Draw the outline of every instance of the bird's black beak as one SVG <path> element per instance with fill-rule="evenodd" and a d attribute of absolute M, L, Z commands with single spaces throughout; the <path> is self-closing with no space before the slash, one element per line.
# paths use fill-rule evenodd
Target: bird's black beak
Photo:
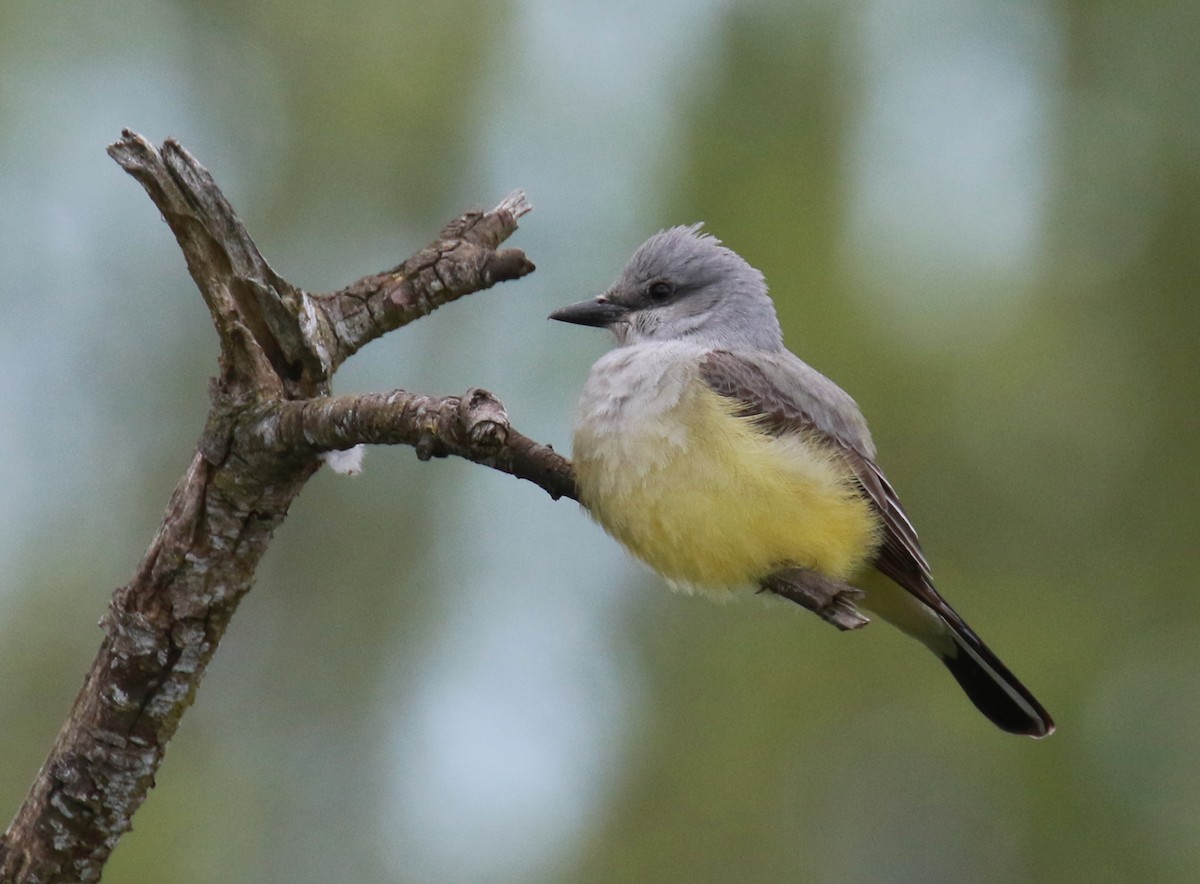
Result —
<path fill-rule="evenodd" d="M 609 301 L 603 296 L 572 304 L 554 311 L 548 318 L 555 320 L 576 324 L 595 327 L 607 327 L 623 319 L 629 312 L 629 308 Z"/>

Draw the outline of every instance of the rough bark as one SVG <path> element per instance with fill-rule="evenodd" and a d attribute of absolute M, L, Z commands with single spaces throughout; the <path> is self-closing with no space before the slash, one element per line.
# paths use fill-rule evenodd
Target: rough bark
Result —
<path fill-rule="evenodd" d="M 447 225 L 433 243 L 393 270 L 366 277 L 331 295 L 311 295 L 285 281 L 269 267 L 207 171 L 173 140 L 158 149 L 128 130 L 108 153 L 143 185 L 174 234 L 212 316 L 220 343 L 219 375 L 211 384 L 211 411 L 190 466 L 171 497 L 161 526 L 131 581 L 114 593 L 102 624 L 105 633 L 98 655 L 25 801 L 0 842 L 0 882 L 97 882 L 105 862 L 150 788 L 169 741 L 188 706 L 239 602 L 250 588 L 257 564 L 292 501 L 321 463 L 321 452 L 365 442 L 413 445 L 421 457 L 459 455 L 535 482 L 555 497 L 576 496 L 570 462 L 512 429 L 501 404 L 484 391 L 438 399 L 404 393 L 332 398 L 329 383 L 338 366 L 365 343 L 459 297 L 532 272 L 534 267 L 519 250 L 498 250 L 530 206 L 516 193 L 489 212 L 469 212 Z"/>

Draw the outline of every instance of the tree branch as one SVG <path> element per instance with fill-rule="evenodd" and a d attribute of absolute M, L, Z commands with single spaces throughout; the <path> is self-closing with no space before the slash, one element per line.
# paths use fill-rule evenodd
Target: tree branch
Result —
<path fill-rule="evenodd" d="M 108 153 L 141 183 L 171 229 L 211 314 L 220 343 L 219 374 L 210 388 L 211 408 L 192 462 L 171 497 L 163 522 L 131 581 L 114 593 L 102 624 L 106 634 L 81 690 L 21 808 L 0 841 L 0 882 L 91 882 L 99 880 L 104 864 L 151 787 L 169 741 L 191 701 L 239 602 L 251 587 L 257 564 L 295 497 L 320 465 L 320 453 L 364 442 L 413 445 L 422 458 L 455 454 L 537 483 L 553 497 L 576 496 L 570 462 L 512 429 L 501 404 L 483 390 L 441 400 L 402 392 L 331 399 L 330 382 L 338 366 L 366 343 L 457 298 L 524 275 L 535 269 L 520 250 L 497 250 L 530 206 L 516 193 L 489 212 L 470 212 L 450 223 L 433 243 L 391 271 L 369 276 L 334 294 L 313 296 L 285 281 L 268 265 L 207 170 L 173 140 L 159 149 L 128 130 Z"/>
<path fill-rule="evenodd" d="M 496 283 L 520 278 L 536 269 L 522 251 L 514 249 L 497 250 L 497 246 L 517 229 L 517 220 L 532 209 L 523 192 L 514 192 L 489 213 L 470 212 L 449 223 L 441 232 L 435 242 L 392 270 L 366 277 L 339 292 L 316 299 L 315 303 L 329 324 L 335 341 L 335 367 L 371 340 L 422 317 L 445 304 Z"/>
<path fill-rule="evenodd" d="M 402 391 L 315 399 L 284 403 L 267 409 L 259 421 L 246 423 L 240 443 L 247 452 L 281 446 L 298 453 L 314 454 L 332 450 L 345 450 L 360 444 L 400 444 L 412 446 L 421 460 L 454 455 L 535 483 L 554 498 L 578 498 L 571 463 L 548 446 L 533 441 L 511 427 L 504 407 L 490 392 L 474 388 L 461 397 L 432 397 Z"/>

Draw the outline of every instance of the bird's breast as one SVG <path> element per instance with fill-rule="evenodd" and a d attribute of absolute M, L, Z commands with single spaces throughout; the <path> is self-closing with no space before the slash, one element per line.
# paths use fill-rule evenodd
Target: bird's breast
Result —
<path fill-rule="evenodd" d="M 602 357 L 590 372 L 580 401 L 574 437 L 574 455 L 623 467 L 607 477 L 618 484 L 636 483 L 651 470 L 662 467 L 691 443 L 686 419 L 690 406 L 689 388 L 699 379 L 699 358 L 703 350 L 694 353 L 675 344 L 663 344 L 656 347 L 638 346 L 615 349 Z"/>
<path fill-rule="evenodd" d="M 595 365 L 585 386 L 574 436 L 573 455 L 582 500 L 592 516 L 627 549 L 677 585 L 707 589 L 753 584 L 784 564 L 805 566 L 845 579 L 874 551 L 878 529 L 873 510 L 858 493 L 849 469 L 829 447 L 803 436 L 776 437 L 762 431 L 753 420 L 737 415 L 737 404 L 712 391 L 699 377 L 699 352 L 631 347 L 611 351 Z"/>

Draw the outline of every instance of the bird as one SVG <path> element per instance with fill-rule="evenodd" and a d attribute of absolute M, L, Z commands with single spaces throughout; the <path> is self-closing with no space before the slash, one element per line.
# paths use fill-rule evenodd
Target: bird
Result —
<path fill-rule="evenodd" d="M 591 366 L 579 402 L 571 443 L 579 501 L 605 531 L 677 589 L 723 595 L 745 588 L 771 591 L 811 609 L 844 628 L 866 624 L 854 601 L 923 643 L 942 662 L 977 708 L 1001 730 L 1042 739 L 1056 728 L 1050 715 L 937 591 L 920 540 L 895 491 L 877 463 L 875 446 L 860 408 L 847 393 L 787 349 L 764 275 L 697 223 L 661 230 L 638 247 L 611 287 L 597 297 L 554 310 L 549 319 L 610 330 L 617 344 Z M 889 578 L 865 593 L 848 581 L 871 567 Z"/>

